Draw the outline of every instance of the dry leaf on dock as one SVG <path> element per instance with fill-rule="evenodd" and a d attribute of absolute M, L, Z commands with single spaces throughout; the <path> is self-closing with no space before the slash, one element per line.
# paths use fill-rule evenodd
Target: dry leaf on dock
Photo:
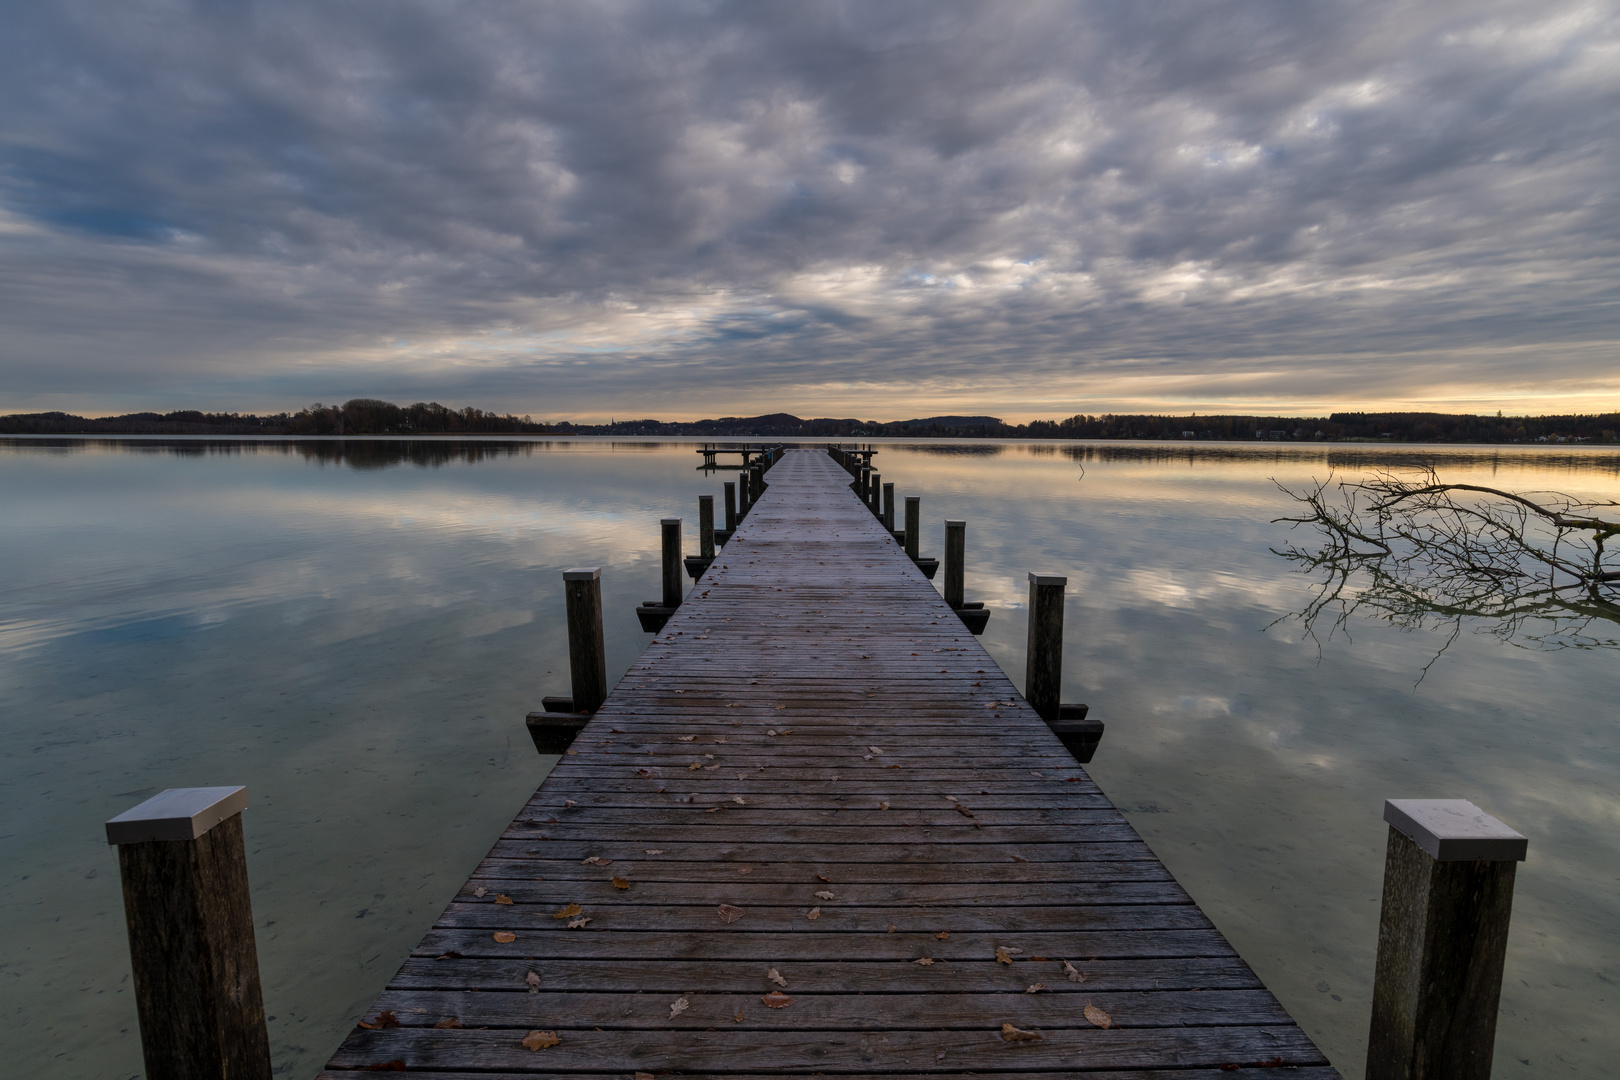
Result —
<path fill-rule="evenodd" d="M 720 904 L 717 909 L 717 913 L 720 919 L 728 924 L 736 921 L 745 915 L 744 909 L 728 904 Z"/>
<path fill-rule="evenodd" d="M 530 993 L 537 993 L 541 982 L 541 978 L 537 972 L 530 970 L 526 974 L 525 981 Z"/>
<path fill-rule="evenodd" d="M 792 1004 L 793 999 L 788 995 L 779 991 L 773 991 L 763 996 L 762 1000 L 769 1008 L 778 1009 L 787 1007 Z"/>
<path fill-rule="evenodd" d="M 1025 994 L 1034 994 L 1046 990 L 1047 988 L 1044 983 L 1037 982 L 1027 986 Z"/>
<path fill-rule="evenodd" d="M 675 1000 L 670 1006 L 670 1010 L 669 1019 L 673 1019 L 680 1014 L 688 1009 L 690 1005 L 689 1001 L 684 996 Z"/>
<path fill-rule="evenodd" d="M 1083 982 L 1085 978 L 1085 974 L 1073 966 L 1071 962 L 1064 960 L 1062 970 L 1068 980 L 1076 983 Z"/>
<path fill-rule="evenodd" d="M 818 905 L 808 911 L 806 917 L 809 920 L 815 920 L 819 918 L 821 913 Z"/>
<path fill-rule="evenodd" d="M 1106 1029 L 1113 1026 L 1111 1017 L 1107 1012 L 1092 1004 L 1087 1004 L 1083 1011 L 1087 1020 L 1096 1027 Z"/>
<path fill-rule="evenodd" d="M 565 919 L 572 918 L 581 914 L 583 910 L 577 902 L 572 902 L 551 916 L 555 919 Z"/>
<path fill-rule="evenodd" d="M 766 976 L 768 980 L 784 988 L 788 985 L 787 981 L 775 967 L 771 967 L 768 971 Z"/>
<path fill-rule="evenodd" d="M 522 1045 L 531 1050 L 537 1051 L 558 1045 L 561 1041 L 556 1031 L 546 1031 L 532 1030 L 522 1039 Z"/>
<path fill-rule="evenodd" d="M 590 856 L 581 861 L 581 865 L 596 865 L 603 866 L 610 865 L 613 860 L 604 858 L 597 856 Z"/>
<path fill-rule="evenodd" d="M 611 878 L 611 884 L 617 889 L 624 890 L 631 888 L 631 882 L 627 879 L 621 876 L 615 876 Z"/>
<path fill-rule="evenodd" d="M 1010 955 L 1008 949 L 999 946 L 995 948 L 995 956 L 998 963 L 1009 965 L 1013 963 Z"/>
<path fill-rule="evenodd" d="M 821 890 L 814 894 L 817 899 L 824 900 L 831 900 L 835 898 L 835 894 L 829 890 Z"/>
<path fill-rule="evenodd" d="M 1001 1027 L 1001 1038 L 1008 1043 L 1035 1041 L 1040 1041 L 1044 1037 L 1037 1032 L 1018 1028 L 1012 1024 L 1004 1022 Z"/>
<path fill-rule="evenodd" d="M 493 940 L 499 943 L 510 943 L 515 941 L 516 937 L 515 933 L 508 931 L 498 931 L 493 933 Z"/>
<path fill-rule="evenodd" d="M 935 963 L 934 959 L 927 957 L 923 957 L 914 961 L 914 963 L 923 966 L 931 966 Z"/>
<path fill-rule="evenodd" d="M 486 887 L 480 886 L 474 890 L 474 896 L 480 898 L 486 895 L 488 891 Z"/>
<path fill-rule="evenodd" d="M 588 925 L 593 919 L 587 916 L 574 919 L 567 923 L 567 928 L 572 929 L 582 929 Z"/>
<path fill-rule="evenodd" d="M 463 1026 L 457 1017 L 446 1017 L 438 1022 L 433 1026 L 437 1029 L 459 1029 Z"/>
<path fill-rule="evenodd" d="M 494 903 L 501 905 L 512 905 L 515 903 L 510 896 L 501 893 L 497 893 Z"/>

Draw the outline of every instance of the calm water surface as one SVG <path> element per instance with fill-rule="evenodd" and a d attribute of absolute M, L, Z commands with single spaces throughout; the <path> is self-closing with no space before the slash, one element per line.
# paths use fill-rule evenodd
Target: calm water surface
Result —
<path fill-rule="evenodd" d="M 695 523 L 697 494 L 719 494 L 722 477 L 697 473 L 691 444 L 581 441 L 471 444 L 0 442 L 0 1051 L 17 1076 L 134 1077 L 142 1074 L 114 853 L 105 846 L 102 822 L 162 787 L 243 783 L 255 917 L 277 1075 L 312 1077 L 552 764 L 534 753 L 521 721 L 543 694 L 568 692 L 560 570 L 601 563 L 612 679 L 646 646 L 631 609 L 658 590 L 658 518 L 677 512 Z M 968 595 L 994 608 L 985 646 L 1021 682 L 1026 570 L 1069 574 L 1064 700 L 1087 701 L 1109 729 L 1091 771 L 1175 874 L 1348 1077 L 1361 1076 L 1385 838 L 1380 806 L 1387 797 L 1468 797 L 1532 838 L 1519 880 L 1497 1052 L 1496 1076 L 1612 1075 L 1620 1050 L 1614 991 L 1620 942 L 1620 654 L 1611 649 L 1539 650 L 1466 631 L 1419 682 L 1447 635 L 1360 623 L 1319 650 L 1293 621 L 1265 628 L 1307 602 L 1310 586 L 1268 550 L 1288 537 L 1271 519 L 1291 508 L 1273 485 L 1396 461 L 1437 460 L 1446 477 L 1620 499 L 1620 456 L 1600 451 L 1272 447 L 977 444 L 883 445 L 877 464 L 899 493 L 923 496 L 925 554 L 940 554 L 944 517 L 968 519 Z"/>

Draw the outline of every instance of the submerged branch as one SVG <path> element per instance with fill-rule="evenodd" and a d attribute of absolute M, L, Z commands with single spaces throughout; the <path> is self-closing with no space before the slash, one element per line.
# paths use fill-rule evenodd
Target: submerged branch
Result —
<path fill-rule="evenodd" d="M 1407 629 L 1450 624 L 1453 638 L 1466 620 L 1504 640 L 1549 647 L 1617 647 L 1612 624 L 1620 625 L 1620 568 L 1608 541 L 1620 532 L 1620 520 L 1605 513 L 1620 507 L 1615 502 L 1587 502 L 1559 492 L 1511 492 L 1479 485 L 1443 483 L 1431 467 L 1412 475 L 1383 470 L 1361 480 L 1323 480 L 1300 492 L 1277 484 L 1302 510 L 1273 521 L 1314 530 L 1317 542 L 1272 550 L 1295 564 L 1299 572 L 1321 576 L 1310 604 L 1287 618 L 1298 618 L 1312 639 L 1325 618 L 1331 634 L 1348 628 L 1352 617 L 1369 617 Z"/>

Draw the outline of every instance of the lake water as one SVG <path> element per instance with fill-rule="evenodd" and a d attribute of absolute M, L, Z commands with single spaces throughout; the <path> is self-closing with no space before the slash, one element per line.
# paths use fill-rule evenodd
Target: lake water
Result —
<path fill-rule="evenodd" d="M 247 784 L 249 870 L 276 1074 L 312 1077 L 545 774 L 521 721 L 545 693 L 568 693 L 560 570 L 601 564 L 611 680 L 646 646 L 632 608 L 659 592 L 658 518 L 680 513 L 695 527 L 697 498 L 729 476 L 698 473 L 692 444 L 580 440 L 457 443 L 0 440 L 0 1045 L 13 1075 L 98 1078 L 142 1075 L 116 865 L 101 823 L 165 786 Z M 1468 627 L 1423 677 L 1448 634 L 1361 622 L 1317 648 L 1287 616 L 1309 601 L 1310 585 L 1269 550 L 1289 537 L 1272 519 L 1293 508 L 1274 485 L 1391 463 L 1436 460 L 1445 478 L 1620 499 L 1620 455 L 1600 450 L 1124 444 L 878 444 L 882 478 L 923 499 L 924 554 L 941 554 L 944 517 L 967 519 L 967 595 L 994 608 L 984 645 L 1022 683 L 1027 570 L 1069 574 L 1063 700 L 1088 702 L 1109 728 L 1090 771 L 1183 884 L 1348 1078 L 1362 1075 L 1385 840 L 1386 797 L 1467 797 L 1531 837 L 1518 885 L 1497 1045 L 1497 1077 L 1612 1075 L 1620 1050 L 1614 982 L 1620 975 L 1620 654 L 1610 648 L 1539 649 Z"/>

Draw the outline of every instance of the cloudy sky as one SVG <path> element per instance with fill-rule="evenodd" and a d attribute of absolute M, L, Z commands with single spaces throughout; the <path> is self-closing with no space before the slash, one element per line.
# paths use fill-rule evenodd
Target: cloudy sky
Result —
<path fill-rule="evenodd" d="M 55 408 L 91 413 L 187 407 L 267 411 L 363 396 L 476 405 L 545 417 L 705 416 L 773 410 L 886 419 L 965 411 L 1020 418 L 1115 410 L 1323 412 L 1347 407 L 1562 413 L 1620 406 L 1620 0 L 1099 0 L 410 3 L 61 0 L 7 8 L 0 37 L 0 412 Z"/>

